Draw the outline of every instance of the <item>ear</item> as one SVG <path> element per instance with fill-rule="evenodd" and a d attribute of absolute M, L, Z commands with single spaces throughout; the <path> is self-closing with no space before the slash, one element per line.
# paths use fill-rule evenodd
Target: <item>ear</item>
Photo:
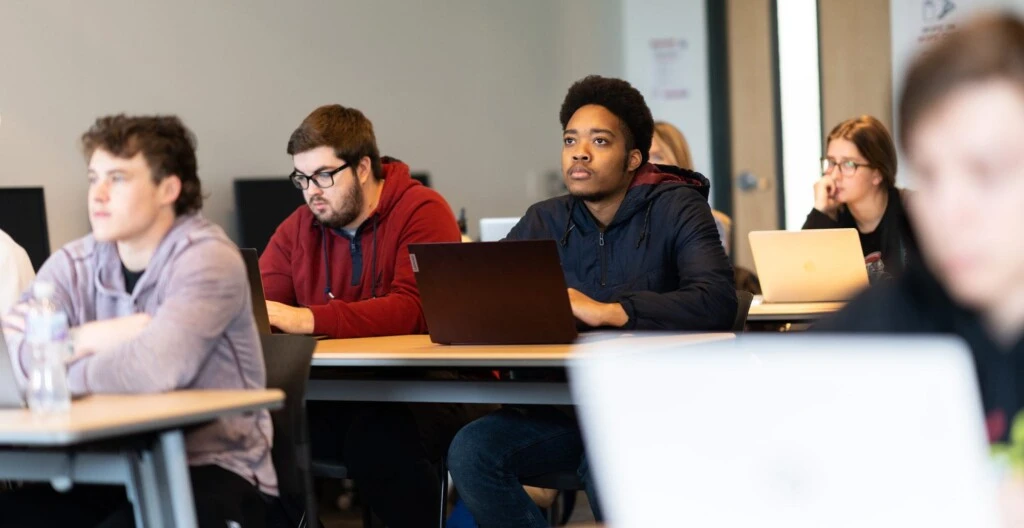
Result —
<path fill-rule="evenodd" d="M 874 172 L 874 177 L 872 181 L 875 186 L 877 186 L 881 185 L 883 181 L 883 177 L 882 177 L 880 172 L 876 169 Z"/>
<path fill-rule="evenodd" d="M 643 157 L 641 151 L 638 149 L 633 149 L 628 153 L 627 160 L 627 172 L 632 172 L 638 169 L 642 163 Z"/>
<path fill-rule="evenodd" d="M 357 167 L 356 172 L 360 185 L 366 184 L 371 179 L 373 179 L 372 165 L 369 157 L 365 156 L 361 158 Z"/>
<path fill-rule="evenodd" d="M 180 179 L 177 175 L 170 175 L 163 178 L 158 185 L 158 194 L 159 200 L 162 205 L 173 205 L 181 194 L 182 188 L 182 183 Z"/>

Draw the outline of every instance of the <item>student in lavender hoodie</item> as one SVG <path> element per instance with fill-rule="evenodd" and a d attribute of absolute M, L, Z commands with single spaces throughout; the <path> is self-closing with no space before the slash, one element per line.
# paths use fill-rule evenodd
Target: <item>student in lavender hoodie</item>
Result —
<path fill-rule="evenodd" d="M 36 279 L 54 284 L 56 304 L 65 311 L 73 328 L 75 353 L 68 365 L 68 383 L 73 394 L 106 393 L 152 393 L 181 389 L 255 389 L 265 387 L 265 372 L 259 336 L 253 319 L 246 273 L 238 250 L 219 227 L 200 216 L 202 194 L 197 172 L 194 137 L 176 116 L 132 117 L 121 115 L 101 118 L 81 137 L 88 166 L 88 210 L 93 233 L 61 248 L 44 263 Z M 186 442 L 199 526 L 264 527 L 271 497 L 277 495 L 276 475 L 271 460 L 272 427 L 268 412 L 223 418 L 188 432 Z M 64 495 L 45 486 L 0 495 L 0 526 L 110 526 L 120 520 L 131 526 L 130 508 L 123 488 L 110 486 L 77 486 Z M 29 359 L 23 339 L 27 295 L 2 320 L 19 381 L 24 384 Z"/>

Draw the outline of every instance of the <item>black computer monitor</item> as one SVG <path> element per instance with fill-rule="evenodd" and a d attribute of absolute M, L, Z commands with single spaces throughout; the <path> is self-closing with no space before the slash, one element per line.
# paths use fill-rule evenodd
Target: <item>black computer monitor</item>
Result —
<path fill-rule="evenodd" d="M 43 187 L 25 187 L 23 188 L 0 188 L 0 229 L 7 233 L 11 238 L 26 250 L 36 272 L 50 255 L 50 247 L 44 193 Z"/>
<path fill-rule="evenodd" d="M 431 187 L 431 183 L 430 174 L 427 172 L 412 172 L 411 175 L 412 179 L 418 181 L 422 184 L 427 187 Z"/>
<path fill-rule="evenodd" d="M 234 180 L 236 215 L 240 237 L 239 246 L 255 248 L 262 253 L 274 232 L 281 222 L 294 212 L 297 207 L 305 204 L 302 192 L 293 185 L 289 179 L 281 177 L 273 178 L 243 178 Z"/>

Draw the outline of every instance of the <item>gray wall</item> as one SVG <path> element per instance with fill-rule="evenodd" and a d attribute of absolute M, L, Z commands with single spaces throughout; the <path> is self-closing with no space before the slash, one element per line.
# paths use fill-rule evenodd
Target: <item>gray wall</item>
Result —
<path fill-rule="evenodd" d="M 44 185 L 46 190 L 51 243 L 55 248 L 88 232 L 85 169 L 76 141 L 96 116 L 111 113 L 178 113 L 198 136 L 200 172 L 208 196 L 205 214 L 235 235 L 232 179 L 241 176 L 286 175 L 292 168 L 284 147 L 291 130 L 317 105 L 336 102 L 363 110 L 374 123 L 382 152 L 406 160 L 414 170 L 426 170 L 454 209 L 467 206 L 472 230 L 482 216 L 516 216 L 544 193 L 543 175 L 559 168 L 558 106 L 570 82 L 588 73 L 622 76 L 621 0 L 375 0 L 371 1 L 163 0 L 136 2 L 125 0 L 1 0 L 0 5 L 0 186 Z"/>

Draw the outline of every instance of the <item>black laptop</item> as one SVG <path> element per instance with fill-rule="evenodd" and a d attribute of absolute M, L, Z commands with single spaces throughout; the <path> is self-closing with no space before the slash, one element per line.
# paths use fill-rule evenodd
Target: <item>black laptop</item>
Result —
<path fill-rule="evenodd" d="M 240 248 L 246 266 L 251 293 L 253 313 L 259 333 L 263 335 L 271 334 L 271 328 L 259 266 L 257 250 L 253 248 Z"/>
<path fill-rule="evenodd" d="M 561 344 L 573 342 L 577 336 L 576 324 L 571 309 L 556 244 L 553 240 L 495 242 L 410 244 L 409 251 L 431 340 L 440 344 Z"/>

